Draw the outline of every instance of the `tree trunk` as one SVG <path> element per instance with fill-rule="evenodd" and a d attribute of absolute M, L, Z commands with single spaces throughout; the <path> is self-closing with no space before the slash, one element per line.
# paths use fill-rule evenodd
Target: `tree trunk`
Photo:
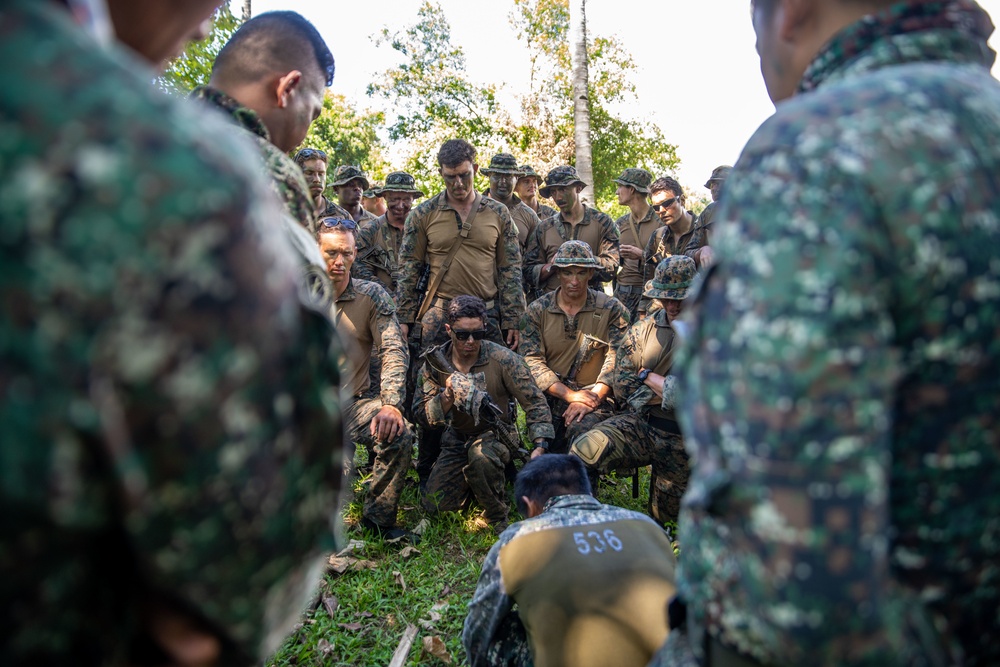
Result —
<path fill-rule="evenodd" d="M 251 18 L 252 14 L 252 0 L 244 0 L 243 3 L 242 17 L 242 21 L 245 22 Z"/>
<path fill-rule="evenodd" d="M 587 205 L 593 205 L 594 201 L 592 155 L 590 134 L 589 85 L 586 20 L 586 0 L 570 0 L 570 47 L 571 51 L 574 111 L 574 128 L 576 163 L 576 169 L 581 179 L 589 185 L 581 192 L 581 198 Z"/>

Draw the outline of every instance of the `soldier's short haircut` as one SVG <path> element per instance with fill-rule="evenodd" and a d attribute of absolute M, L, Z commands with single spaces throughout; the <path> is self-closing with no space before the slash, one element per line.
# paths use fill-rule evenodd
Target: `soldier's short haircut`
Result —
<path fill-rule="evenodd" d="M 586 469 L 582 460 L 573 455 L 545 454 L 528 462 L 516 477 L 514 491 L 518 509 L 523 516 L 527 517 L 527 507 L 522 497 L 526 497 L 543 507 L 549 499 L 560 495 L 583 494 L 591 494 L 591 488 Z"/>
<path fill-rule="evenodd" d="M 483 320 L 485 325 L 487 317 L 487 311 L 486 304 L 481 298 L 469 295 L 460 295 L 453 298 L 449 304 L 447 312 L 447 316 L 449 324 L 454 324 L 458 319 L 467 318 L 477 318 Z"/>
<path fill-rule="evenodd" d="M 260 14 L 242 25 L 218 54 L 212 69 L 212 77 L 235 83 L 252 83 L 278 72 L 286 73 L 293 70 L 308 70 L 314 62 L 323 75 L 326 87 L 332 84 L 335 68 L 334 57 L 316 28 L 304 17 L 294 11 L 274 11 Z"/>
<path fill-rule="evenodd" d="M 455 168 L 467 161 L 475 163 L 477 154 L 476 149 L 468 142 L 462 139 L 452 139 L 444 143 L 439 150 L 437 157 L 437 161 L 440 167 Z"/>
<path fill-rule="evenodd" d="M 838 0 L 842 4 L 866 5 L 879 9 L 887 7 L 900 2 L 900 0 Z M 751 12 L 758 8 L 762 9 L 768 16 L 778 0 L 752 0 L 751 5 Z"/>
<path fill-rule="evenodd" d="M 667 191 L 671 192 L 674 196 L 683 197 L 683 189 L 677 180 L 668 176 L 663 176 L 653 181 L 650 186 L 650 196 L 656 192 Z"/>

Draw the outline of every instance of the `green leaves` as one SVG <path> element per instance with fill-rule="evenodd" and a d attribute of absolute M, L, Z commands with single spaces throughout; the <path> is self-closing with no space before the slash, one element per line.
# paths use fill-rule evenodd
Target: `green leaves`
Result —
<path fill-rule="evenodd" d="M 242 22 L 231 13 L 227 2 L 214 13 L 212 31 L 204 41 L 190 43 L 185 50 L 156 81 L 156 85 L 164 91 L 182 96 L 186 95 L 197 86 L 207 84 L 211 75 L 212 66 L 217 55 Z"/>

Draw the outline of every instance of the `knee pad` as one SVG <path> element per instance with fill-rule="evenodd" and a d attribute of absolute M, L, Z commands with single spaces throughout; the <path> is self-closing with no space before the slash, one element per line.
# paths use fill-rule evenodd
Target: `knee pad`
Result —
<path fill-rule="evenodd" d="M 572 444 L 571 449 L 571 453 L 577 456 L 587 464 L 591 466 L 595 465 L 609 445 L 610 441 L 607 435 L 602 431 L 597 429 L 593 429 L 575 439 Z"/>

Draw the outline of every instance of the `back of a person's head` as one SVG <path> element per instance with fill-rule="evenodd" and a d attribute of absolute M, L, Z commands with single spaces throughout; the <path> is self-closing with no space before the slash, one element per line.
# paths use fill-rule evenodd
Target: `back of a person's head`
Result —
<path fill-rule="evenodd" d="M 306 19 L 296 12 L 288 11 L 274 11 L 261 14 L 249 20 L 238 29 L 217 56 L 212 69 L 212 84 L 243 86 L 261 81 L 277 73 L 282 75 L 293 70 L 298 70 L 309 76 L 318 72 L 327 86 L 331 85 L 334 74 L 334 58 L 317 29 Z"/>
<path fill-rule="evenodd" d="M 574 455 L 546 454 L 530 461 L 522 468 L 515 481 L 515 495 L 520 513 L 527 517 L 527 508 L 523 500 L 525 496 L 542 507 L 551 498 L 562 495 L 591 494 L 591 488 L 586 469 L 582 461 Z"/>

